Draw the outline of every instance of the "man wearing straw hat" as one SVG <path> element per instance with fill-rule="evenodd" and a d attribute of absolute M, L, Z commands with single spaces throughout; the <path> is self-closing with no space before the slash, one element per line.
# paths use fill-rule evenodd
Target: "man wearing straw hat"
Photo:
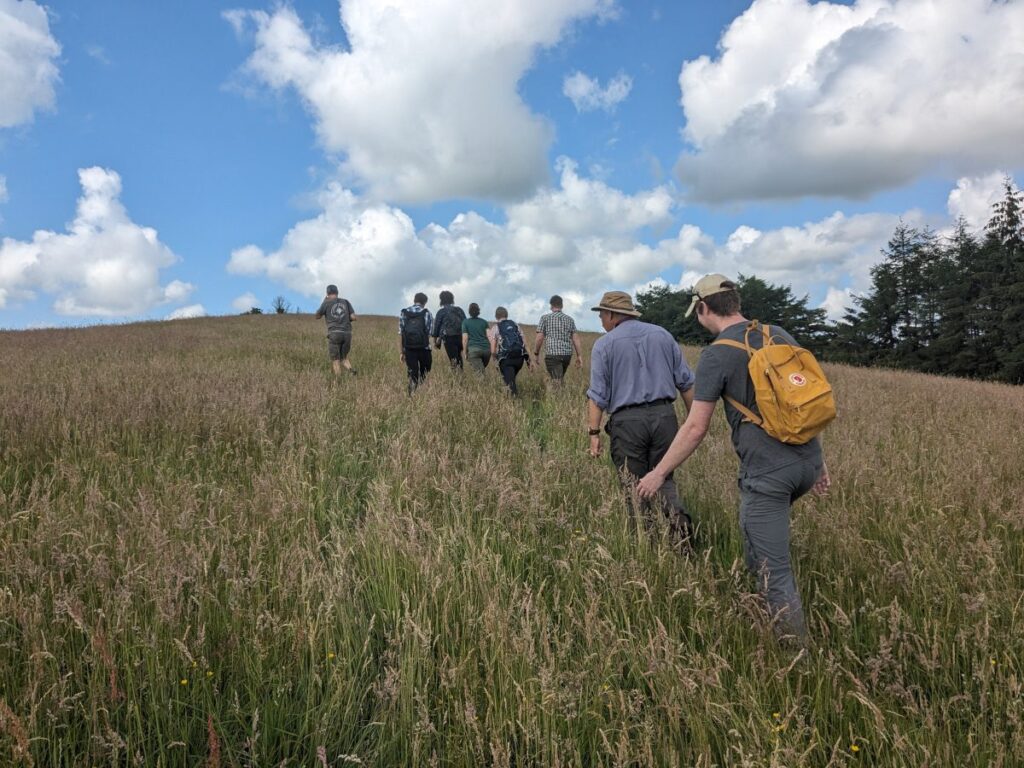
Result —
<path fill-rule="evenodd" d="M 604 294 L 596 308 L 606 334 L 595 343 L 591 356 L 591 377 L 588 392 L 588 421 L 591 457 L 599 457 L 602 451 L 601 425 L 604 414 L 610 414 L 604 429 L 610 437 L 610 455 L 626 488 L 631 527 L 636 527 L 633 485 L 660 462 L 676 434 L 678 423 L 673 402 L 680 392 L 688 411 L 693 401 L 694 375 L 683 357 L 675 339 L 664 328 L 636 320 L 641 314 L 635 309 L 629 293 L 613 291 Z M 661 510 L 667 519 L 673 544 L 683 544 L 691 536 L 691 521 L 680 501 L 672 474 L 668 472 L 657 491 Z M 650 500 L 640 501 L 640 512 L 645 528 L 651 533 L 655 523 Z"/>

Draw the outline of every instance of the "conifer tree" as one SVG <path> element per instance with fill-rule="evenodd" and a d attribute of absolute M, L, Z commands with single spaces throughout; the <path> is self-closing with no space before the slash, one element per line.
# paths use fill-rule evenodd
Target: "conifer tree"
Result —
<path fill-rule="evenodd" d="M 988 273 L 992 281 L 989 287 L 990 325 L 999 338 L 996 354 L 999 364 L 998 377 L 1012 383 L 1024 383 L 1024 220 L 1024 195 L 1015 187 L 1012 179 L 1008 175 L 1004 180 L 1004 198 L 993 206 L 993 214 L 986 228 L 986 250 Z"/>

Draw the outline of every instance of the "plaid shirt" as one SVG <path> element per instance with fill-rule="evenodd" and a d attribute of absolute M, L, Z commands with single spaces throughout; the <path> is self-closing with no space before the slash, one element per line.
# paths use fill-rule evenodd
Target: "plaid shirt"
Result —
<path fill-rule="evenodd" d="M 573 354 L 572 335 L 577 332 L 573 318 L 561 311 L 554 311 L 541 317 L 536 330 L 544 335 L 544 355 L 549 356 L 564 356 Z"/>

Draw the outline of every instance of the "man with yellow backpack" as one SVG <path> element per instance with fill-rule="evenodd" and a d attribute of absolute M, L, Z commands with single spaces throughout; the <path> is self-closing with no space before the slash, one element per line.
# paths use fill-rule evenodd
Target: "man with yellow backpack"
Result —
<path fill-rule="evenodd" d="M 651 498 L 668 475 L 690 456 L 706 435 L 717 400 L 722 399 L 740 464 L 738 483 L 741 497 L 739 520 L 746 564 L 767 601 L 777 635 L 803 641 L 808 637 L 803 610 L 790 559 L 790 509 L 794 501 L 807 492 L 826 493 L 831 483 L 817 436 L 836 415 L 831 389 L 815 358 L 781 328 L 750 321 L 741 314 L 740 296 L 734 283 L 721 274 L 711 274 L 698 281 L 686 318 L 696 309 L 698 322 L 717 338 L 703 350 L 697 367 L 693 406 L 663 459 L 637 486 L 640 497 Z"/>

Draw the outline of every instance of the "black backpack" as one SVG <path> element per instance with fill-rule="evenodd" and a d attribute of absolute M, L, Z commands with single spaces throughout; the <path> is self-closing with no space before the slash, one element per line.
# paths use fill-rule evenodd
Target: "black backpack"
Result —
<path fill-rule="evenodd" d="M 444 336 L 459 336 L 461 333 L 462 323 L 466 318 L 464 311 L 460 307 L 452 305 L 446 309 L 439 335 Z"/>
<path fill-rule="evenodd" d="M 502 319 L 497 326 L 497 335 L 498 339 L 497 354 L 498 359 L 524 357 L 526 353 L 522 335 L 517 324 L 509 319 Z"/>
<path fill-rule="evenodd" d="M 404 346 L 410 348 L 426 348 L 429 344 L 429 338 L 426 326 L 426 311 L 412 312 L 403 308 L 402 313 L 404 320 L 402 336 Z"/>

